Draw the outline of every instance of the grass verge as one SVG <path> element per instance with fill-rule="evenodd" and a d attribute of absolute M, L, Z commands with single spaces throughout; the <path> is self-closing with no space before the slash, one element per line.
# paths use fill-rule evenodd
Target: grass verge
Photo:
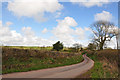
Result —
<path fill-rule="evenodd" d="M 10 73 L 15 72 L 22 72 L 34 70 L 49 68 L 61 66 L 69 65 L 78 63 L 82 61 L 83 59 L 82 55 L 80 54 L 67 53 L 55 52 L 43 50 L 42 52 L 42 50 L 38 50 L 24 49 L 8 48 L 4 47 L 6 48 L 3 48 L 2 53 L 3 57 L 2 55 L 3 59 L 2 57 L 2 74 Z"/>
<path fill-rule="evenodd" d="M 102 51 L 92 52 L 88 51 L 90 52 L 87 51 L 88 55 L 87 53 L 88 57 L 89 57 L 93 60 L 94 60 L 95 63 L 93 68 L 87 72 L 79 76 L 76 77 L 79 78 L 118 78 L 118 68 L 117 61 L 118 59 L 117 54 L 117 50 L 104 50 Z"/>

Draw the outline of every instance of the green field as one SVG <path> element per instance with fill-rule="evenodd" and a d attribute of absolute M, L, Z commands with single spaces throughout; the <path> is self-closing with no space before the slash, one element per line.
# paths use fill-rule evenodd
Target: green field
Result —
<path fill-rule="evenodd" d="M 31 49 L 44 50 L 50 50 L 54 47 L 50 46 L 51 47 L 45 47 L 33 46 L 3 46 L 3 48 L 6 47 L 6 48 L 10 48 L 23 49 Z"/>

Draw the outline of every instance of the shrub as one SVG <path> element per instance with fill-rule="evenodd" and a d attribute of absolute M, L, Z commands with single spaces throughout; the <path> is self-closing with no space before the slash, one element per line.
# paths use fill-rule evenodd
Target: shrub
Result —
<path fill-rule="evenodd" d="M 80 61 L 79 62 L 83 59 L 82 56 L 80 54 L 76 54 L 67 52 L 60 52 L 56 51 L 44 50 L 40 49 L 42 50 L 34 49 L 22 49 L 10 47 L 3 47 L 2 50 L 2 73 L 6 73 L 26 71 L 40 69 L 53 67 L 71 64 L 72 62 L 72 64 L 75 63 L 79 63 L 76 61 Z M 79 57 L 80 55 L 81 57 Z"/>
<path fill-rule="evenodd" d="M 59 41 L 54 44 L 53 45 L 53 49 L 59 51 L 63 49 L 63 45 L 64 44 L 60 43 L 60 41 Z"/>
<path fill-rule="evenodd" d="M 82 54 L 83 55 L 87 53 L 87 51 L 83 51 Z"/>
<path fill-rule="evenodd" d="M 82 45 L 78 43 L 76 43 L 72 45 L 75 47 L 73 48 L 77 51 L 75 52 L 79 52 L 79 49 L 82 48 Z"/>
<path fill-rule="evenodd" d="M 97 46 L 95 43 L 89 43 L 87 49 L 90 50 L 96 50 Z"/>

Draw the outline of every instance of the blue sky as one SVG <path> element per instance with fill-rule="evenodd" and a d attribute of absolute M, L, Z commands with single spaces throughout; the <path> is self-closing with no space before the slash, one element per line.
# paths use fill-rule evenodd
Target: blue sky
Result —
<path fill-rule="evenodd" d="M 56 9 L 52 12 L 50 11 L 51 9 L 47 11 L 45 11 L 47 6 L 47 4 L 44 11 L 42 13 L 39 9 L 39 6 L 38 8 L 39 12 L 36 11 L 36 14 L 35 16 L 31 8 L 30 12 L 32 14 L 29 14 L 29 10 L 25 15 L 24 10 L 26 11 L 23 6 L 21 7 L 16 6 L 18 5 L 12 5 L 7 2 L 3 2 L 2 5 L 2 23 L 4 27 L 9 27 L 9 31 L 17 31 L 14 33 L 20 34 L 20 36 L 26 40 L 26 39 L 30 40 L 30 38 L 26 38 L 25 35 L 28 36 L 29 36 L 29 32 L 31 36 L 32 34 L 31 38 L 35 38 L 36 37 L 40 39 L 43 39 L 43 42 L 42 41 L 39 42 L 38 45 L 50 45 L 54 43 L 59 40 L 69 46 L 76 42 L 78 42 L 86 46 L 90 40 L 90 38 L 92 34 L 89 28 L 90 25 L 97 20 L 101 19 L 102 16 L 104 20 L 105 19 L 109 19 L 112 23 L 113 21 L 117 27 L 118 25 L 118 3 L 116 2 L 102 3 L 102 6 L 99 6 L 95 4 L 89 7 L 86 7 L 86 5 L 82 5 L 77 3 L 67 2 L 58 2 L 54 4 L 58 5 L 58 8 L 54 8 Z M 16 42 L 20 40 L 18 40 L 14 43 L 11 38 L 11 41 L 3 41 L 4 44 L 13 45 L 24 45 L 24 43 Z M 60 28 L 63 24 L 63 31 L 65 27 L 66 28 L 71 29 L 65 33 L 66 37 L 67 38 L 61 38 L 61 35 L 63 35 Z M 72 22 L 75 21 L 75 22 L 69 25 L 63 23 L 63 22 L 68 19 L 69 22 L 69 18 Z M 21 13 L 22 14 L 17 14 L 17 10 L 18 12 L 20 7 Z M 8 21 L 10 23 L 12 23 L 7 26 L 6 26 Z M 27 2 L 23 2 L 27 4 L 25 6 L 26 8 L 28 4 Z M 75 38 L 69 41 L 69 38 Z M 36 16 L 37 16 L 37 19 L 41 19 L 40 20 L 36 20 Z M 33 9 L 34 5 L 31 4 Z M 18 3 L 14 2 L 12 3 L 16 4 Z M 15 38 L 17 37 L 17 39 L 19 38 L 17 35 Z M 8 4 L 9 6 L 11 8 L 8 8 Z M 67 41 L 67 39 L 68 35 L 69 37 Z M 68 41 L 70 43 L 65 43 Z M 27 45 L 31 43 L 31 42 L 27 44 L 25 45 Z M 36 41 L 38 40 L 34 40 L 32 41 Z M 13 33 L 10 34 L 14 35 Z M 70 32 L 69 32 L 70 30 L 72 31 Z M 41 42 L 43 43 L 41 44 L 40 44 Z M 37 45 L 37 43 L 35 43 L 36 45 Z M 36 6 L 35 9 L 37 8 Z M 53 6 L 52 8 L 54 9 Z M 45 21 L 43 20 L 46 19 Z M 76 25 L 74 24 L 77 23 Z M 24 26 L 24 31 L 23 29 Z M 83 39 L 81 38 L 84 37 Z M 45 43 L 44 41 L 45 38 Z M 28 9 L 27 7 L 26 9 Z M 23 13 L 22 11 L 23 9 Z M 41 16 L 42 14 L 42 18 Z M 6 37 L 5 39 L 7 39 Z M 25 42 L 24 40 L 23 42 Z M 33 45 L 32 43 L 31 45 Z M 61 9 L 58 9 L 59 8 Z M 76 26 L 73 26 L 74 25 Z M 60 36 L 57 36 L 58 35 Z M 47 41 L 49 42 L 46 42 Z M 46 44 L 47 43 L 49 44 Z"/>

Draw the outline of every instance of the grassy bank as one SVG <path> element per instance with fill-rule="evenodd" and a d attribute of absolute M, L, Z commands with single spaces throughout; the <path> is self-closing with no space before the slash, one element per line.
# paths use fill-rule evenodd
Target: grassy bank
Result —
<path fill-rule="evenodd" d="M 66 53 L 62 52 L 53 51 L 42 49 L 41 50 L 35 49 L 31 49 L 33 48 L 29 49 L 20 48 L 10 47 L 3 47 L 2 50 L 2 72 L 3 74 L 15 72 L 19 72 L 28 71 L 41 69 L 55 67 L 69 65 L 78 63 L 82 61 L 83 59 L 82 54 L 81 56 L 78 52 L 78 54 L 65 52 Z"/>
<path fill-rule="evenodd" d="M 51 45 L 50 47 L 45 47 L 33 46 L 2 46 L 5 48 L 9 48 L 22 49 L 30 49 L 43 50 L 51 50 L 52 49 Z"/>
<path fill-rule="evenodd" d="M 88 57 L 89 57 L 95 61 L 94 67 L 90 70 L 82 75 L 76 77 L 81 78 L 118 78 L 118 51 L 117 50 L 107 49 L 109 50 L 95 51 L 87 51 L 87 53 Z"/>

